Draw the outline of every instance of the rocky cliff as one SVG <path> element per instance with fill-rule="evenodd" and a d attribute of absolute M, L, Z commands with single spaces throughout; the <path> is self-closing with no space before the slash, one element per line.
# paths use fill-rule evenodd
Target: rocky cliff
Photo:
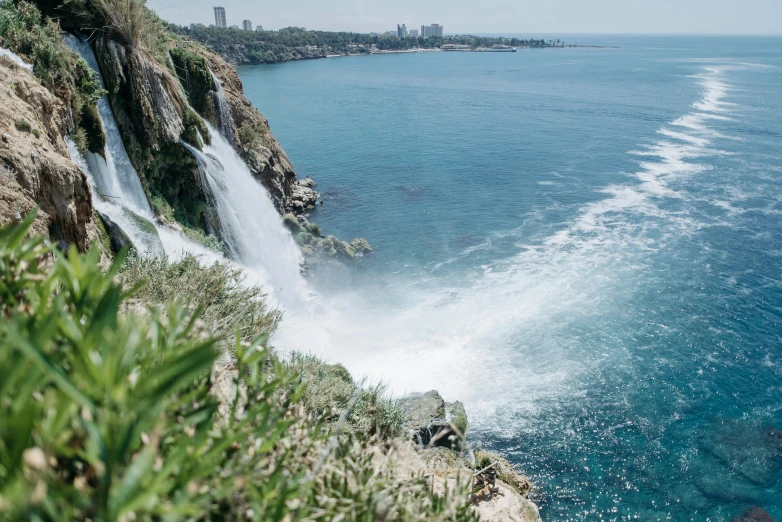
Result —
<path fill-rule="evenodd" d="M 176 50 L 172 53 L 175 64 L 179 64 L 180 77 L 186 85 L 193 106 L 204 108 L 200 113 L 215 126 L 221 128 L 231 136 L 231 140 L 237 147 L 256 178 L 264 184 L 280 213 L 302 211 L 317 198 L 314 192 L 296 183 L 296 174 L 288 157 L 272 133 L 267 120 L 244 95 L 242 83 L 234 67 L 216 54 L 200 45 L 187 42 L 179 42 Z M 217 86 L 213 83 L 215 79 L 219 82 L 230 109 L 229 122 L 221 121 L 220 109 L 216 105 Z M 204 74 L 205 70 L 215 75 Z M 301 206 L 306 200 L 307 206 Z"/>
<path fill-rule="evenodd" d="M 65 141 L 67 125 L 67 112 L 65 104 L 44 87 L 25 69 L 16 65 L 8 58 L 0 57 L 0 226 L 28 212 L 36 206 L 41 207 L 32 230 L 36 233 L 43 234 L 55 242 L 63 241 L 84 251 L 97 236 L 97 231 L 93 218 L 90 186 L 84 174 L 70 159 Z"/>

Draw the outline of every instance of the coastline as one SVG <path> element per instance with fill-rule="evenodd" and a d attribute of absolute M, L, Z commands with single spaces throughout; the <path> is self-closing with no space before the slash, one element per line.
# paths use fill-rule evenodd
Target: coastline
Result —
<path fill-rule="evenodd" d="M 465 49 L 420 48 L 401 50 L 379 50 L 366 53 L 334 54 L 330 54 L 323 56 L 308 56 L 276 63 L 285 63 L 288 61 L 293 61 L 314 60 L 326 58 L 335 58 L 355 56 L 366 56 L 392 54 L 410 54 L 434 52 L 450 52 L 497 53 L 517 52 L 519 50 L 542 49 L 571 49 L 575 48 L 582 49 L 619 49 L 619 46 L 579 45 L 564 45 L 562 46 L 516 46 L 511 49 L 495 49 L 487 48 Z M 243 65 L 234 65 L 237 67 L 242 67 L 260 65 L 266 64 L 245 64 Z"/>

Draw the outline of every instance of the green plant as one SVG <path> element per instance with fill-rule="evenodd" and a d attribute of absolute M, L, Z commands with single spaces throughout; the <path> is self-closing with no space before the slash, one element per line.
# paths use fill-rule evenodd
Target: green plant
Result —
<path fill-rule="evenodd" d="M 336 423 L 306 410 L 304 381 L 265 348 L 267 333 L 247 342 L 236 334 L 229 365 L 214 368 L 227 326 L 214 335 L 207 311 L 220 309 L 221 303 L 189 301 L 155 280 L 166 265 L 149 265 L 150 285 L 161 285 L 145 294 L 143 283 L 123 276 L 123 254 L 103 273 L 96 248 L 81 256 L 73 249 L 66 255 L 51 250 L 41 238 L 25 239 L 36 214 L 31 212 L 19 225 L 0 227 L 0 429 L 0 520 L 228 520 L 307 520 L 465 521 L 477 519 L 467 504 L 463 486 L 442 496 L 433 495 L 422 476 L 397 476 L 380 434 L 369 437 L 344 429 L 359 394 L 354 391 Z M 161 277 L 160 282 L 180 283 L 197 269 L 178 267 L 182 275 Z M 349 379 L 342 367 L 329 368 L 332 378 Z M 135 299 L 143 306 L 127 306 Z"/>
<path fill-rule="evenodd" d="M 248 122 L 244 122 L 237 131 L 240 142 L 245 150 L 251 150 L 257 147 L 260 143 L 260 137 L 258 131 Z"/>
<path fill-rule="evenodd" d="M 197 257 L 189 254 L 176 262 L 170 262 L 163 258 L 129 258 L 118 274 L 126 287 L 135 287 L 143 283 L 133 299 L 149 305 L 161 305 L 177 298 L 200 303 L 201 317 L 206 330 L 223 339 L 230 339 L 237 333 L 241 342 L 249 342 L 260 336 L 271 336 L 281 317 L 280 311 L 268 308 L 265 295 L 259 287 L 246 285 L 244 273 L 230 265 L 217 263 L 204 267 Z"/>
<path fill-rule="evenodd" d="M 162 35 L 163 26 L 161 20 L 151 11 L 147 8 L 145 0 L 88 0 L 90 8 L 95 9 L 102 20 L 103 25 L 102 29 L 113 39 L 127 45 L 151 51 L 157 46 L 158 40 Z"/>
<path fill-rule="evenodd" d="M 25 132 L 32 132 L 33 129 L 30 123 L 23 119 L 15 121 L 15 128 L 18 130 Z"/>
<path fill-rule="evenodd" d="M 322 230 L 320 226 L 314 223 L 311 223 L 306 226 L 306 231 L 310 234 L 316 237 L 322 237 Z"/>
<path fill-rule="evenodd" d="M 342 365 L 325 363 L 314 357 L 294 352 L 286 362 L 296 375 L 299 382 L 306 385 L 303 402 L 313 415 L 334 422 L 338 420 L 341 413 L 352 403 L 344 428 L 347 433 L 374 436 L 383 439 L 391 438 L 401 434 L 404 417 L 403 411 L 394 401 L 389 398 L 384 385 L 380 384 L 369 385 L 355 382 L 349 373 Z"/>
<path fill-rule="evenodd" d="M 83 60 L 65 46 L 59 23 L 49 18 L 42 17 L 41 13 L 35 5 L 26 1 L 13 2 L 6 0 L 0 2 L 0 43 L 27 58 L 34 67 L 33 71 L 42 84 L 69 102 L 75 91 L 88 103 L 94 103 L 105 92 L 101 89 L 97 76 L 86 64 Z"/>

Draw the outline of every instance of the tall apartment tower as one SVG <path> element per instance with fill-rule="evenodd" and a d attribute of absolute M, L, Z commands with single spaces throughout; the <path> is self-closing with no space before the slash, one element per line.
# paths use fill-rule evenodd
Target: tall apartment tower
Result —
<path fill-rule="evenodd" d="M 421 31 L 420 36 L 426 38 L 432 36 L 438 36 L 443 37 L 443 26 L 436 24 L 431 25 L 427 26 L 421 25 Z"/>
<path fill-rule="evenodd" d="M 399 25 L 398 23 L 397 28 L 397 37 L 401 39 L 407 37 L 407 29 L 405 24 Z"/>
<path fill-rule="evenodd" d="M 248 31 L 252 31 L 252 22 L 249 20 L 243 20 L 242 25 L 243 30 Z"/>
<path fill-rule="evenodd" d="M 226 28 L 227 26 L 225 8 L 223 7 L 214 7 L 215 22 L 215 26 L 219 28 Z"/>

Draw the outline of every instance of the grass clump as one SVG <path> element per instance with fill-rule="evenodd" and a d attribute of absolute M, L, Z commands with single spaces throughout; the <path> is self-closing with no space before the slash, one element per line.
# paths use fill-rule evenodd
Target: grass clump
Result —
<path fill-rule="evenodd" d="M 477 518 L 467 504 L 464 487 L 440 497 L 432 494 L 424 477 L 397 478 L 382 447 L 381 435 L 364 436 L 307 409 L 305 379 L 295 372 L 295 365 L 282 364 L 265 346 L 266 336 L 241 341 L 271 327 L 267 309 L 255 308 L 257 314 L 268 318 L 261 328 L 252 319 L 255 314 L 238 312 L 242 319 L 229 324 L 220 320 L 220 313 L 237 313 L 240 298 L 248 296 L 235 287 L 209 290 L 226 278 L 225 268 L 197 268 L 193 259 L 169 266 L 162 261 L 124 265 L 120 254 L 106 273 L 100 269 L 98 248 L 80 256 L 74 248 L 66 255 L 51 250 L 40 238 L 25 239 L 36 214 L 31 212 L 21 224 L 0 228 L 0 478 L 0 520 L 69 520 L 312 521 L 316 520 L 473 521 Z M 219 354 L 220 334 L 235 328 L 240 332 L 232 346 L 235 356 L 220 401 L 213 389 L 222 385 L 211 370 Z M 134 315 L 126 311 L 129 299 L 147 303 L 147 313 Z M 326 368 L 329 379 L 348 381 L 341 367 Z M 345 408 L 339 419 L 347 418 L 351 408 Z"/>
<path fill-rule="evenodd" d="M 201 318 L 207 331 L 216 336 L 225 339 L 238 334 L 240 341 L 249 342 L 258 337 L 271 335 L 280 320 L 280 312 L 269 308 L 265 299 L 265 295 L 259 287 L 245 285 L 243 273 L 238 269 L 225 264 L 216 263 L 204 268 L 196 256 L 188 254 L 179 261 L 171 263 L 164 258 L 129 258 L 119 274 L 126 287 L 133 287 L 144 283 L 135 296 L 136 301 L 146 304 L 164 304 L 176 298 L 199 304 L 202 309 Z"/>
<path fill-rule="evenodd" d="M 108 34 L 110 38 L 125 44 L 141 49 L 151 50 L 155 49 L 162 34 L 163 28 L 162 22 L 146 5 L 145 0 L 88 0 L 85 4 L 95 9 L 103 22 L 103 31 Z"/>
<path fill-rule="evenodd" d="M 36 138 L 40 138 L 41 132 L 37 129 L 33 127 L 28 121 L 23 119 L 15 121 L 15 128 L 20 131 L 27 132 L 33 134 Z"/>
<path fill-rule="evenodd" d="M 27 132 L 29 132 L 28 133 L 32 131 L 32 127 L 30 123 L 23 119 L 15 121 L 15 128 L 20 131 Z"/>
<path fill-rule="evenodd" d="M 354 404 L 346 421 L 346 432 L 368 436 L 374 436 L 385 439 L 401 435 L 404 418 L 404 412 L 394 401 L 388 398 L 385 387 L 381 384 L 368 385 L 364 382 L 356 383 L 344 366 L 337 364 L 327 364 L 312 356 L 294 353 L 286 363 L 298 377 L 299 382 L 306 385 L 303 401 L 313 416 L 322 416 L 331 422 L 335 422 L 350 403 Z"/>

